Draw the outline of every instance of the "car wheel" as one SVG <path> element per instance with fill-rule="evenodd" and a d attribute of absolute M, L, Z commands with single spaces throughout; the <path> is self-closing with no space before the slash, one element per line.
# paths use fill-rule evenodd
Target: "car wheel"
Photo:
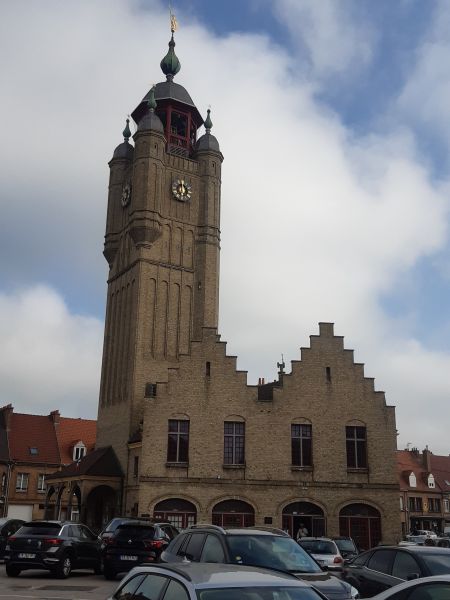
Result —
<path fill-rule="evenodd" d="M 60 562 L 57 566 L 55 570 L 56 577 L 59 579 L 63 579 L 68 578 L 72 570 L 72 559 L 68 554 L 64 554 Z"/>
<path fill-rule="evenodd" d="M 21 571 L 19 567 L 13 565 L 7 564 L 6 565 L 6 572 L 9 577 L 18 577 Z"/>
<path fill-rule="evenodd" d="M 103 568 L 103 572 L 105 579 L 110 580 L 114 580 L 116 576 L 116 571 L 109 566 L 104 564 Z"/>

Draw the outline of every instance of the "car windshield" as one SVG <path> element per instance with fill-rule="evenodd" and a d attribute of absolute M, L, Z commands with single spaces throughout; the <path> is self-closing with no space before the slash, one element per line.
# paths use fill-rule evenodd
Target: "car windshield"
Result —
<path fill-rule="evenodd" d="M 235 587 L 197 590 L 197 596 L 198 600 L 320 600 L 321 596 L 313 589 L 304 587 L 271 586 L 269 587 Z"/>
<path fill-rule="evenodd" d="M 430 569 L 430 574 L 435 575 L 450 574 L 450 552 L 448 551 L 444 553 L 429 553 L 422 555 L 424 561 Z"/>
<path fill-rule="evenodd" d="M 36 522 L 34 523 L 25 523 L 19 530 L 16 534 L 27 535 L 52 535 L 54 536 L 58 534 L 61 528 L 61 525 L 56 523 Z"/>
<path fill-rule="evenodd" d="M 356 548 L 352 540 L 341 539 L 343 540 L 335 540 L 336 545 L 338 546 L 339 550 L 346 552 L 356 552 Z"/>
<path fill-rule="evenodd" d="M 231 563 L 273 568 L 280 570 L 292 572 L 315 573 L 321 572 L 321 568 L 307 552 L 302 548 L 291 538 L 272 535 L 229 535 L 227 538 L 230 554 Z"/>
<path fill-rule="evenodd" d="M 309 552 L 315 554 L 332 555 L 337 554 L 337 549 L 334 543 L 330 541 L 318 540 L 307 540 L 309 541 L 300 540 L 299 542 L 301 546 Z"/>

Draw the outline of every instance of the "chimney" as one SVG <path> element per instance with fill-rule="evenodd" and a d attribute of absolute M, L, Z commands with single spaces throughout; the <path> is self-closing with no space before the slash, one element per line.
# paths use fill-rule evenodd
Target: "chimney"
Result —
<path fill-rule="evenodd" d="M 4 422 L 6 431 L 9 431 L 10 429 L 11 416 L 13 412 L 14 408 L 13 408 L 12 404 L 8 404 L 8 405 L 1 407 L 0 410 L 3 415 Z"/>
<path fill-rule="evenodd" d="M 59 410 L 55 410 L 51 412 L 50 411 L 49 417 L 53 422 L 54 426 L 58 426 L 60 422 L 60 414 Z"/>
<path fill-rule="evenodd" d="M 427 445 L 426 447 L 423 451 L 423 465 L 427 472 L 428 473 L 432 472 L 431 471 L 431 450 L 430 452 Z"/>

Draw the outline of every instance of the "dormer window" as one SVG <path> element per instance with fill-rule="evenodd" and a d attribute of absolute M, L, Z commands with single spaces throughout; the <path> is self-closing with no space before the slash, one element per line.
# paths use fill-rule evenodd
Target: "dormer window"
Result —
<path fill-rule="evenodd" d="M 78 461 L 82 459 L 85 456 L 86 452 L 86 446 L 80 441 L 74 446 L 73 453 L 73 459 L 74 461 Z"/>
<path fill-rule="evenodd" d="M 413 488 L 417 487 L 417 482 L 415 474 L 412 471 L 409 476 L 409 487 L 413 487 Z"/>
<path fill-rule="evenodd" d="M 434 476 L 430 473 L 427 480 L 428 486 L 430 488 L 435 488 L 435 481 Z"/>

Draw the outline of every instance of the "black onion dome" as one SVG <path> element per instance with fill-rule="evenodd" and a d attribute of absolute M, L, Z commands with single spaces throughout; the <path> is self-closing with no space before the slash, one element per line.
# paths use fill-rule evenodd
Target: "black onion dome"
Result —
<path fill-rule="evenodd" d="M 129 142 L 125 141 L 124 142 L 117 146 L 113 154 L 113 158 L 121 158 L 131 160 L 133 159 L 134 152 L 134 148 Z"/>
<path fill-rule="evenodd" d="M 219 143 L 215 136 L 209 133 L 206 133 L 198 139 L 196 147 L 196 151 L 207 150 L 212 150 L 220 152 L 220 148 Z"/>
<path fill-rule="evenodd" d="M 164 134 L 164 128 L 162 122 L 154 111 L 150 111 L 142 117 L 138 124 L 137 131 L 145 131 L 150 130 L 158 132 Z"/>

